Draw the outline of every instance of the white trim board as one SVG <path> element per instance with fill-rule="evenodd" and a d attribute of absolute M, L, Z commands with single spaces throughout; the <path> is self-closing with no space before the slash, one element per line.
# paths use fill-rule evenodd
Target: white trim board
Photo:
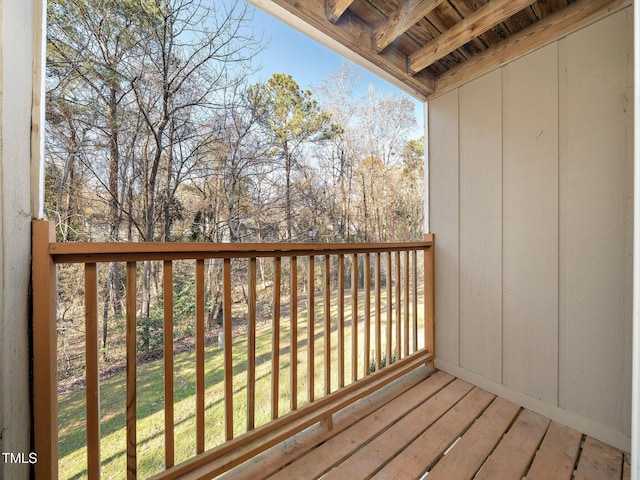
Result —
<path fill-rule="evenodd" d="M 634 151 L 634 253 L 633 310 L 632 396 L 631 455 L 631 480 L 640 480 L 640 133 L 638 128 L 640 124 L 640 2 L 634 1 L 634 8 Z"/>

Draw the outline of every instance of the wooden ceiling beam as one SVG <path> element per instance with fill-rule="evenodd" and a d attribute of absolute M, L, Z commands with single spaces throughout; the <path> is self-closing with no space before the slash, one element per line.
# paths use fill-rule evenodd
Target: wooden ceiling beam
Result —
<path fill-rule="evenodd" d="M 340 53 L 350 60 L 366 68 L 410 94 L 424 101 L 434 90 L 434 77 L 428 72 L 422 72 L 414 76 L 408 75 L 406 71 L 407 56 L 389 47 L 379 55 L 371 49 L 372 29 L 346 10 L 337 23 L 333 24 L 327 21 L 324 1 L 316 0 L 248 0 L 253 4 L 278 18 L 314 39 Z"/>
<path fill-rule="evenodd" d="M 535 0 L 493 0 L 468 16 L 441 35 L 424 46 L 409 56 L 407 64 L 408 71 L 413 74 L 419 72 L 467 43 L 494 26 L 506 20 L 511 16 L 532 4 Z"/>
<path fill-rule="evenodd" d="M 375 30 L 373 34 L 373 50 L 379 53 L 392 42 L 399 37 L 426 16 L 438 6 L 444 0 L 407 0 L 400 5 L 396 10 L 389 15 L 388 19 L 380 24 Z"/>
<path fill-rule="evenodd" d="M 326 0 L 326 14 L 327 18 L 330 22 L 335 24 L 346 10 L 353 2 L 355 0 Z"/>
<path fill-rule="evenodd" d="M 429 100 L 449 92 L 490 71 L 509 63 L 574 31 L 598 20 L 607 14 L 615 12 L 632 4 L 632 0 L 580 0 L 544 18 L 540 21 L 510 37 L 504 41 L 471 58 L 467 61 L 445 72 L 436 78 L 434 93 L 429 96 Z"/>

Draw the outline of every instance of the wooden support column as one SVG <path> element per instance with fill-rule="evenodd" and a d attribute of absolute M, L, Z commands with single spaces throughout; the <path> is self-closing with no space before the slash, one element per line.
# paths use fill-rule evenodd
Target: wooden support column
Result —
<path fill-rule="evenodd" d="M 32 225 L 33 331 L 34 406 L 34 435 L 35 451 L 38 456 L 38 462 L 35 466 L 36 480 L 54 480 L 58 478 L 58 450 L 57 365 L 56 348 L 57 344 L 56 325 L 56 267 L 49 253 L 49 244 L 55 242 L 54 222 L 36 220 Z"/>
<path fill-rule="evenodd" d="M 431 355 L 428 365 L 432 368 L 434 367 L 435 351 L 435 283 L 434 257 L 435 239 L 433 234 L 425 234 L 424 241 L 432 241 L 432 246 L 424 250 L 424 324 L 425 348 Z"/>

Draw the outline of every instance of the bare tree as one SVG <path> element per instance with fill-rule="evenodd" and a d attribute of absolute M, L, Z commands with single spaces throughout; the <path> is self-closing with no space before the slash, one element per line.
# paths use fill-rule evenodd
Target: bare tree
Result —
<path fill-rule="evenodd" d="M 223 108 L 224 91 L 243 82 L 250 70 L 250 62 L 258 50 L 258 45 L 247 26 L 248 8 L 239 2 L 210 4 L 194 0 L 164 0 L 146 10 L 150 35 L 137 64 L 131 68 L 131 83 L 138 109 L 144 119 L 148 141 L 142 151 L 143 160 L 144 240 L 149 241 L 157 240 L 157 221 L 164 214 L 164 241 L 169 239 L 172 208 L 175 204 L 175 197 L 185 159 L 194 159 L 212 135 L 207 129 L 207 117 L 211 117 L 216 108 Z M 145 266 L 143 290 L 142 316 L 149 316 L 151 265 L 149 261 Z M 158 211 L 158 197 L 162 191 L 165 208 Z M 160 186 L 162 168 L 165 172 L 165 187 Z M 183 141 L 187 135 L 192 139 L 191 143 Z M 190 145 L 196 150 L 184 152 Z"/>

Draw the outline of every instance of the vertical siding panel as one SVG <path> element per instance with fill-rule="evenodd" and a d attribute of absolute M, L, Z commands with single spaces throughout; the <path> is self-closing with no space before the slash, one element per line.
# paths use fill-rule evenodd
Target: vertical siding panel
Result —
<path fill-rule="evenodd" d="M 437 357 L 455 365 L 459 365 L 459 232 L 458 218 L 459 210 L 458 179 L 459 175 L 458 142 L 458 89 L 429 102 L 428 110 L 429 118 L 429 196 L 428 200 L 430 229 L 437 234 L 438 247 L 435 253 L 435 268 L 438 273 L 435 279 L 435 316 L 438 327 L 436 331 Z"/>
<path fill-rule="evenodd" d="M 631 351 L 631 269 L 633 175 L 632 152 L 628 128 L 632 124 L 630 58 L 632 34 L 627 9 L 570 36 L 566 39 L 566 121 L 565 130 L 566 154 L 561 163 L 561 270 L 560 283 L 562 303 L 560 308 L 561 322 L 560 338 L 561 368 L 560 405 L 629 434 L 630 417 Z M 593 388 L 593 379 L 597 379 L 598 389 Z"/>
<path fill-rule="evenodd" d="M 553 404 L 557 403 L 558 312 L 558 44 L 551 44 L 503 68 L 504 131 L 503 186 L 504 190 L 503 249 L 504 288 L 503 293 L 503 310 L 504 360 L 503 383 L 519 391 Z"/>
<path fill-rule="evenodd" d="M 501 382 L 502 368 L 502 324 L 501 300 L 502 283 L 501 260 L 501 241 L 502 198 L 501 194 L 502 142 L 501 80 L 499 71 L 494 71 L 460 88 L 460 170 L 459 174 L 460 216 L 459 234 L 460 238 L 460 324 L 461 366 L 492 380 Z"/>

